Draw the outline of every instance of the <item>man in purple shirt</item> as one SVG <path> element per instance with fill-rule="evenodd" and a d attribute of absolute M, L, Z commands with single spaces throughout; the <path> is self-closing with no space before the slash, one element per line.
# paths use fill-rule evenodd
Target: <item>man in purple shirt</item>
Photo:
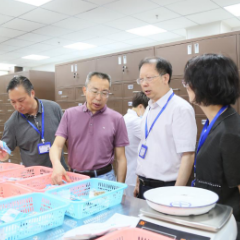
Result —
<path fill-rule="evenodd" d="M 66 141 L 68 141 L 69 165 L 72 171 L 78 173 L 87 175 L 91 177 L 97 177 L 111 180 L 115 180 L 114 172 L 112 168 L 112 163 L 114 159 L 114 151 L 117 162 L 117 181 L 121 182 L 125 182 L 126 172 L 126 167 L 125 146 L 129 144 L 127 132 L 124 120 L 122 115 L 111 109 L 107 108 L 106 104 L 109 94 L 109 90 L 111 83 L 110 77 L 106 74 L 97 72 L 93 72 L 88 74 L 86 82 L 83 88 L 84 95 L 86 96 L 86 102 L 84 105 L 71 108 L 66 110 L 56 133 L 56 137 L 50 151 L 50 157 L 53 167 L 52 179 L 54 184 L 62 184 L 62 177 L 65 176 L 69 180 L 63 167 L 60 161 L 61 152 Z"/>

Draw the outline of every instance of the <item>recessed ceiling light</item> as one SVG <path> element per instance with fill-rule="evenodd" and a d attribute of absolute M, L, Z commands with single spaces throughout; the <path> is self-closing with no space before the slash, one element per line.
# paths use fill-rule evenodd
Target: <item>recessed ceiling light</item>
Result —
<path fill-rule="evenodd" d="M 96 47 L 95 45 L 88 44 L 86 43 L 78 42 L 76 43 L 64 46 L 64 48 L 69 48 L 73 49 L 82 50 L 88 49 Z"/>
<path fill-rule="evenodd" d="M 17 1 L 29 4 L 36 6 L 40 6 L 48 2 L 52 1 L 53 0 L 14 0 Z"/>
<path fill-rule="evenodd" d="M 236 16 L 240 16 L 240 4 L 237 4 L 233 5 L 225 7 L 224 8 L 231 13 Z"/>
<path fill-rule="evenodd" d="M 10 64 L 0 63 L 0 70 L 6 70 L 7 71 L 11 69 L 9 68 L 16 66 L 15 64 Z"/>
<path fill-rule="evenodd" d="M 22 57 L 24 59 L 39 60 L 47 59 L 51 57 L 46 56 L 36 55 L 30 55 Z"/>
<path fill-rule="evenodd" d="M 127 30 L 126 30 L 127 32 L 141 36 L 147 36 L 156 34 L 166 32 L 166 30 L 162 29 L 152 25 L 146 25 L 146 26 L 135 28 Z"/>

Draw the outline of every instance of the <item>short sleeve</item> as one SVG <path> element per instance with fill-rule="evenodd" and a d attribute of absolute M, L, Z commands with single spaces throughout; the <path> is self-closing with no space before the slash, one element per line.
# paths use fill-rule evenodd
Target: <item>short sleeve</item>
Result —
<path fill-rule="evenodd" d="M 15 147 L 16 149 L 17 143 L 15 131 L 15 126 L 14 128 L 13 124 L 9 123 L 9 121 L 7 121 L 4 126 L 4 130 L 2 138 L 2 141 L 6 142 L 7 146 L 9 147 L 11 151 L 14 151 Z"/>
<path fill-rule="evenodd" d="M 193 108 L 190 106 L 184 105 L 184 106 L 176 108 L 173 115 L 172 131 L 177 153 L 192 152 L 196 151 L 195 150 L 197 131 L 196 122 Z"/>
<path fill-rule="evenodd" d="M 120 147 L 127 146 L 129 143 L 128 137 L 127 130 L 124 119 L 123 118 L 122 116 L 121 118 L 119 118 L 116 124 L 116 132 L 114 140 L 114 147 Z"/>
<path fill-rule="evenodd" d="M 59 136 L 64 137 L 67 141 L 68 137 L 68 112 L 66 109 L 65 113 L 64 113 L 59 125 L 57 130 L 55 136 Z"/>
<path fill-rule="evenodd" d="M 229 187 L 237 187 L 240 183 L 240 136 L 236 134 L 232 133 L 228 133 L 223 135 L 220 142 L 221 152 L 223 167 L 224 174 Z"/>

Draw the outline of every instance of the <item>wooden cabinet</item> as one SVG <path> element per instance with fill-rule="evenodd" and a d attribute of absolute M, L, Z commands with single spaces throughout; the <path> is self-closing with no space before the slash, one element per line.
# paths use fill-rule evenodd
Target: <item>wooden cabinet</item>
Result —
<path fill-rule="evenodd" d="M 130 98 L 128 99 L 124 99 L 123 102 L 123 109 L 122 113 L 124 116 L 127 112 L 129 108 L 130 110 L 132 107 L 132 99 Z"/>
<path fill-rule="evenodd" d="M 75 88 L 66 88 L 62 89 L 59 89 L 57 92 L 56 97 L 56 101 L 74 101 L 75 99 Z"/>
<path fill-rule="evenodd" d="M 97 59 L 96 62 L 96 67 L 97 71 L 106 73 L 110 75 L 112 79 L 113 82 L 120 81 L 131 81 L 137 79 L 139 75 L 139 71 L 138 67 L 140 62 L 143 58 L 153 56 L 154 54 L 154 48 L 150 48 L 137 50 L 133 51 L 125 52 L 119 54 L 102 57 Z"/>
<path fill-rule="evenodd" d="M 110 94 L 109 92 L 110 99 L 117 98 L 122 98 L 122 83 L 113 83 L 110 88 Z"/>
<path fill-rule="evenodd" d="M 192 46 L 191 42 L 187 43 L 184 43 L 175 45 L 165 46 L 157 46 L 155 49 L 155 54 L 158 58 L 159 57 L 163 58 L 167 60 L 171 63 L 173 72 L 172 75 L 174 76 L 178 76 L 183 75 L 186 62 L 193 57 L 193 54 L 188 54 L 188 46 Z"/>
<path fill-rule="evenodd" d="M 82 61 L 78 62 L 77 65 L 77 84 L 80 85 L 85 85 L 85 83 L 87 76 L 90 72 L 92 72 L 96 70 L 96 60 L 94 59 L 90 59 L 92 60 Z"/>
<path fill-rule="evenodd" d="M 134 82 L 123 83 L 123 97 L 126 98 L 132 98 L 137 92 L 141 92 L 142 91 L 141 86 L 136 83 L 136 81 L 132 81 Z"/>
<path fill-rule="evenodd" d="M 122 64 L 117 64 L 121 61 L 118 60 L 121 59 L 121 55 L 114 55 L 112 56 L 107 56 L 96 59 L 96 71 L 100 72 L 105 73 L 111 76 L 111 81 L 113 82 L 117 82 L 122 80 Z"/>
<path fill-rule="evenodd" d="M 82 87 L 83 89 L 82 85 L 81 87 L 76 87 L 75 90 L 75 99 L 76 101 L 84 103 L 86 100 L 86 98 L 83 92 L 83 91 Z"/>
<path fill-rule="evenodd" d="M 170 86 L 176 95 L 183 96 L 188 96 L 186 88 L 183 86 L 182 82 L 182 78 L 173 78 L 172 80 L 171 78 L 170 85 Z"/>
<path fill-rule="evenodd" d="M 122 99 L 117 100 L 113 100 L 109 99 L 107 103 L 107 106 L 112 109 L 122 114 L 123 112 Z"/>

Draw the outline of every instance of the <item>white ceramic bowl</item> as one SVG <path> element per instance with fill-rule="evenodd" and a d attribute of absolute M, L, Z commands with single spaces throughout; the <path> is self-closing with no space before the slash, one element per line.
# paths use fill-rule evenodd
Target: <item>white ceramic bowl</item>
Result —
<path fill-rule="evenodd" d="M 173 186 L 171 187 L 162 187 L 149 190 L 144 193 L 144 196 L 149 206 L 155 210 L 166 214 L 180 216 L 198 215 L 203 214 L 211 210 L 215 205 L 219 198 L 217 194 L 211 191 L 200 188 L 192 187 Z"/>

